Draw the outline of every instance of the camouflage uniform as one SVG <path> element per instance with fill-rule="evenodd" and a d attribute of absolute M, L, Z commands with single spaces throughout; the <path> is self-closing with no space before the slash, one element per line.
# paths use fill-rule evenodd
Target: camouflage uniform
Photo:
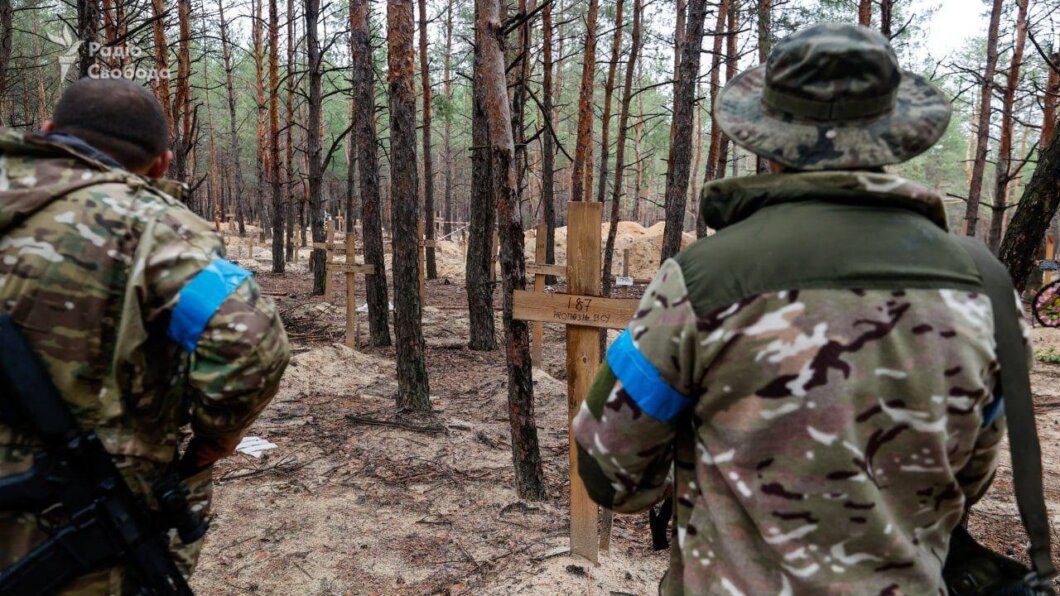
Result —
<path fill-rule="evenodd" d="M 11 313 L 84 429 L 94 429 L 133 489 L 150 500 L 150 487 L 174 458 L 181 424 L 190 423 L 194 436 L 221 451 L 229 451 L 275 393 L 288 358 L 287 338 L 273 306 L 246 272 L 223 260 L 223 244 L 206 223 L 148 181 L 112 166 L 106 157 L 38 136 L 0 130 L 0 311 Z M 61 512 L 40 513 L 0 512 L 0 569 L 12 564 L 64 522 Z M 0 477 L 29 468 L 35 441 L 0 422 Z M 117 567 L 84 577 L 67 589 L 71 594 L 122 593 L 123 572 Z M 205 515 L 209 507 L 210 479 L 209 469 L 187 480 L 193 508 Z M 176 553 L 186 574 L 190 574 L 202 541 Z"/>
<path fill-rule="evenodd" d="M 1018 302 L 991 304 L 972 259 L 948 232 L 942 198 L 925 187 L 881 171 L 857 171 L 903 160 L 928 148 L 945 128 L 950 108 L 925 81 L 898 73 L 893 53 L 879 34 L 853 25 L 815 25 L 778 44 L 767 65 L 735 78 L 715 109 L 716 119 L 737 143 L 800 172 L 713 181 L 701 191 L 701 216 L 716 232 L 663 264 L 630 325 L 608 351 L 606 362 L 573 424 L 580 473 L 593 500 L 619 512 L 641 511 L 672 493 L 676 514 L 670 569 L 659 588 L 663 594 L 946 594 L 941 571 L 953 527 L 992 481 L 1004 427 L 1001 399 L 992 397 L 998 369 L 991 309 L 1019 307 Z M 892 134 L 873 129 L 885 120 L 894 126 Z"/>
<path fill-rule="evenodd" d="M 638 512 L 661 499 L 672 484 L 676 507 L 676 534 L 670 569 L 660 589 L 665 594 L 945 594 L 940 573 L 952 528 L 992 479 L 1004 426 L 1000 403 L 991 396 L 996 376 L 992 308 L 1017 308 L 1016 303 L 992 305 L 983 293 L 973 262 L 946 232 L 941 199 L 922 187 L 888 174 L 828 172 L 750 177 L 711 184 L 705 192 L 711 225 L 722 230 L 663 264 L 629 327 L 608 351 L 607 363 L 574 423 L 581 473 L 594 500 L 619 512 Z"/>

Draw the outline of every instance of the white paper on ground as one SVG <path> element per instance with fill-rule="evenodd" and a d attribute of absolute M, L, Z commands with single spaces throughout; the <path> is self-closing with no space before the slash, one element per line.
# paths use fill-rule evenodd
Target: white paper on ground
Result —
<path fill-rule="evenodd" d="M 236 448 L 237 451 L 250 455 L 256 458 L 260 458 L 262 453 L 267 450 L 277 448 L 278 446 L 260 437 L 248 436 L 243 438 Z"/>
<path fill-rule="evenodd" d="M 358 313 L 368 313 L 368 307 L 366 303 L 357 308 L 356 311 Z M 389 305 L 389 311 L 394 312 L 394 306 L 392 302 Z"/>
<path fill-rule="evenodd" d="M 633 286 L 634 279 L 632 277 L 622 276 L 615 276 L 615 287 L 626 287 Z"/>

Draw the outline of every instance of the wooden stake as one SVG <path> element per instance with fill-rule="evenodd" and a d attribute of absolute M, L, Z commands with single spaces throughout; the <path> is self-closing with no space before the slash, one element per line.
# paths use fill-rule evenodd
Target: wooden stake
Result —
<path fill-rule="evenodd" d="M 543 322 L 532 322 L 532 363 L 540 368 L 543 363 L 542 357 L 543 341 Z M 535 263 L 544 263 L 546 256 L 546 242 L 547 226 L 544 222 L 538 225 L 535 246 Z M 539 294 L 543 292 L 545 287 L 545 275 L 539 274 L 534 274 L 534 292 Z"/>
<path fill-rule="evenodd" d="M 600 232 L 602 207 L 600 203 L 579 201 L 569 203 L 568 224 L 567 283 L 570 294 L 599 295 L 601 290 L 601 243 Z M 598 370 L 600 358 L 600 338 L 598 329 L 591 327 L 566 326 L 567 346 L 568 424 L 577 414 Z M 570 551 L 587 559 L 594 563 L 598 562 L 599 535 L 597 506 L 589 497 L 578 472 L 578 461 L 575 443 L 571 440 L 569 451 L 570 479 Z"/>
<path fill-rule="evenodd" d="M 332 301 L 332 293 L 333 289 L 331 265 L 332 261 L 334 240 L 335 233 L 332 220 L 325 223 L 326 239 L 325 266 L 325 283 L 324 300 L 328 302 Z"/>
<path fill-rule="evenodd" d="M 1045 257 L 1048 261 L 1054 259 L 1056 248 L 1056 238 L 1051 235 L 1047 236 Z M 1053 271 L 1046 271 L 1043 276 L 1043 285 L 1047 285 L 1051 283 L 1053 279 Z"/>
<path fill-rule="evenodd" d="M 622 277 L 629 277 L 630 251 L 629 247 L 625 249 L 623 249 L 623 256 Z"/>
<path fill-rule="evenodd" d="M 418 264 L 419 290 L 421 307 L 426 305 L 426 266 L 425 262 L 426 252 L 426 246 L 424 242 L 424 224 L 421 220 L 418 224 Z"/>
<path fill-rule="evenodd" d="M 355 350 L 357 349 L 359 344 L 357 334 L 357 315 L 355 294 L 356 282 L 356 272 L 348 270 L 345 274 L 346 282 L 346 326 L 345 345 Z M 346 257 L 347 265 L 355 261 L 355 252 L 356 239 L 353 233 L 346 234 Z"/>

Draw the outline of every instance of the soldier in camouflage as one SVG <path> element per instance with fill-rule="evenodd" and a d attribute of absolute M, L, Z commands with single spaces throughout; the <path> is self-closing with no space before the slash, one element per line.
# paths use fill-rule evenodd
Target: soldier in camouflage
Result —
<path fill-rule="evenodd" d="M 734 142 L 774 162 L 774 174 L 715 181 L 702 189 L 700 210 L 715 233 L 663 264 L 629 327 L 610 348 L 604 365 L 574 423 L 580 473 L 593 500 L 620 513 L 641 511 L 672 493 L 676 516 L 670 568 L 659 587 L 662 594 L 946 594 L 941 572 L 952 529 L 991 483 L 1004 426 L 1001 402 L 992 395 L 998 369 L 991 309 L 1019 307 L 1018 303 L 990 304 L 972 259 L 948 232 L 941 196 L 925 187 L 885 172 L 882 166 L 908 160 L 936 143 L 949 122 L 950 103 L 924 78 L 899 69 L 893 49 L 879 33 L 854 25 L 824 24 L 808 28 L 777 44 L 766 64 L 737 76 L 719 95 L 714 117 Z"/>
<path fill-rule="evenodd" d="M 0 312 L 7 312 L 20 327 L 84 430 L 95 430 L 133 490 L 151 502 L 151 487 L 177 456 L 181 425 L 190 424 L 192 439 L 177 464 L 188 488 L 193 509 L 205 517 L 209 507 L 211 463 L 232 452 L 246 429 L 274 395 L 288 358 L 287 338 L 272 304 L 262 294 L 250 274 L 225 260 L 223 244 L 207 223 L 190 212 L 178 199 L 181 186 L 154 180 L 167 170 L 170 160 L 166 119 L 160 105 L 146 89 L 129 81 L 84 79 L 71 85 L 58 103 L 54 118 L 39 135 L 0 130 Z M 66 522 L 63 511 L 0 512 L 0 570 L 12 564 Z M 0 478 L 30 468 L 35 439 L 0 422 Z M 90 594 L 136 593 L 135 580 L 119 566 L 81 577 L 63 593 Z M 201 542 L 172 549 L 183 572 L 190 576 Z"/>

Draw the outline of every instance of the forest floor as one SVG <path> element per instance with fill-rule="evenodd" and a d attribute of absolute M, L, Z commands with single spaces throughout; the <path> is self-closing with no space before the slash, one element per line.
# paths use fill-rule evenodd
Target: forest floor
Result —
<path fill-rule="evenodd" d="M 391 426 L 396 385 L 393 349 L 362 348 L 356 352 L 343 346 L 344 290 L 334 306 L 309 295 L 311 280 L 303 258 L 282 277 L 268 273 L 266 249 L 257 247 L 258 261 L 241 260 L 257 277 L 284 317 L 294 354 L 278 395 L 248 432 L 278 445 L 258 459 L 238 453 L 217 465 L 212 526 L 192 584 L 197 594 L 577 594 L 596 595 L 653 594 L 668 562 L 667 552 L 652 552 L 646 515 L 616 515 L 610 550 L 597 567 L 568 553 L 568 468 L 564 333 L 561 327 L 545 326 L 544 362 L 534 370 L 536 409 L 549 498 L 543 502 L 522 502 L 513 489 L 503 353 L 467 350 L 466 296 L 461 278 L 429 280 L 424 321 L 433 416 L 402 427 Z M 991 547 L 1020 557 L 1022 533 L 1013 498 L 1007 452 L 996 483 L 971 518 L 973 532 Z M 1060 470 L 1060 365 L 1037 364 L 1033 376 L 1046 470 Z M 1060 512 L 1060 476 L 1046 474 L 1046 490 L 1054 512 Z M 1060 331 L 1035 329 L 1035 342 L 1060 347 Z M 362 282 L 357 303 L 364 304 Z"/>

